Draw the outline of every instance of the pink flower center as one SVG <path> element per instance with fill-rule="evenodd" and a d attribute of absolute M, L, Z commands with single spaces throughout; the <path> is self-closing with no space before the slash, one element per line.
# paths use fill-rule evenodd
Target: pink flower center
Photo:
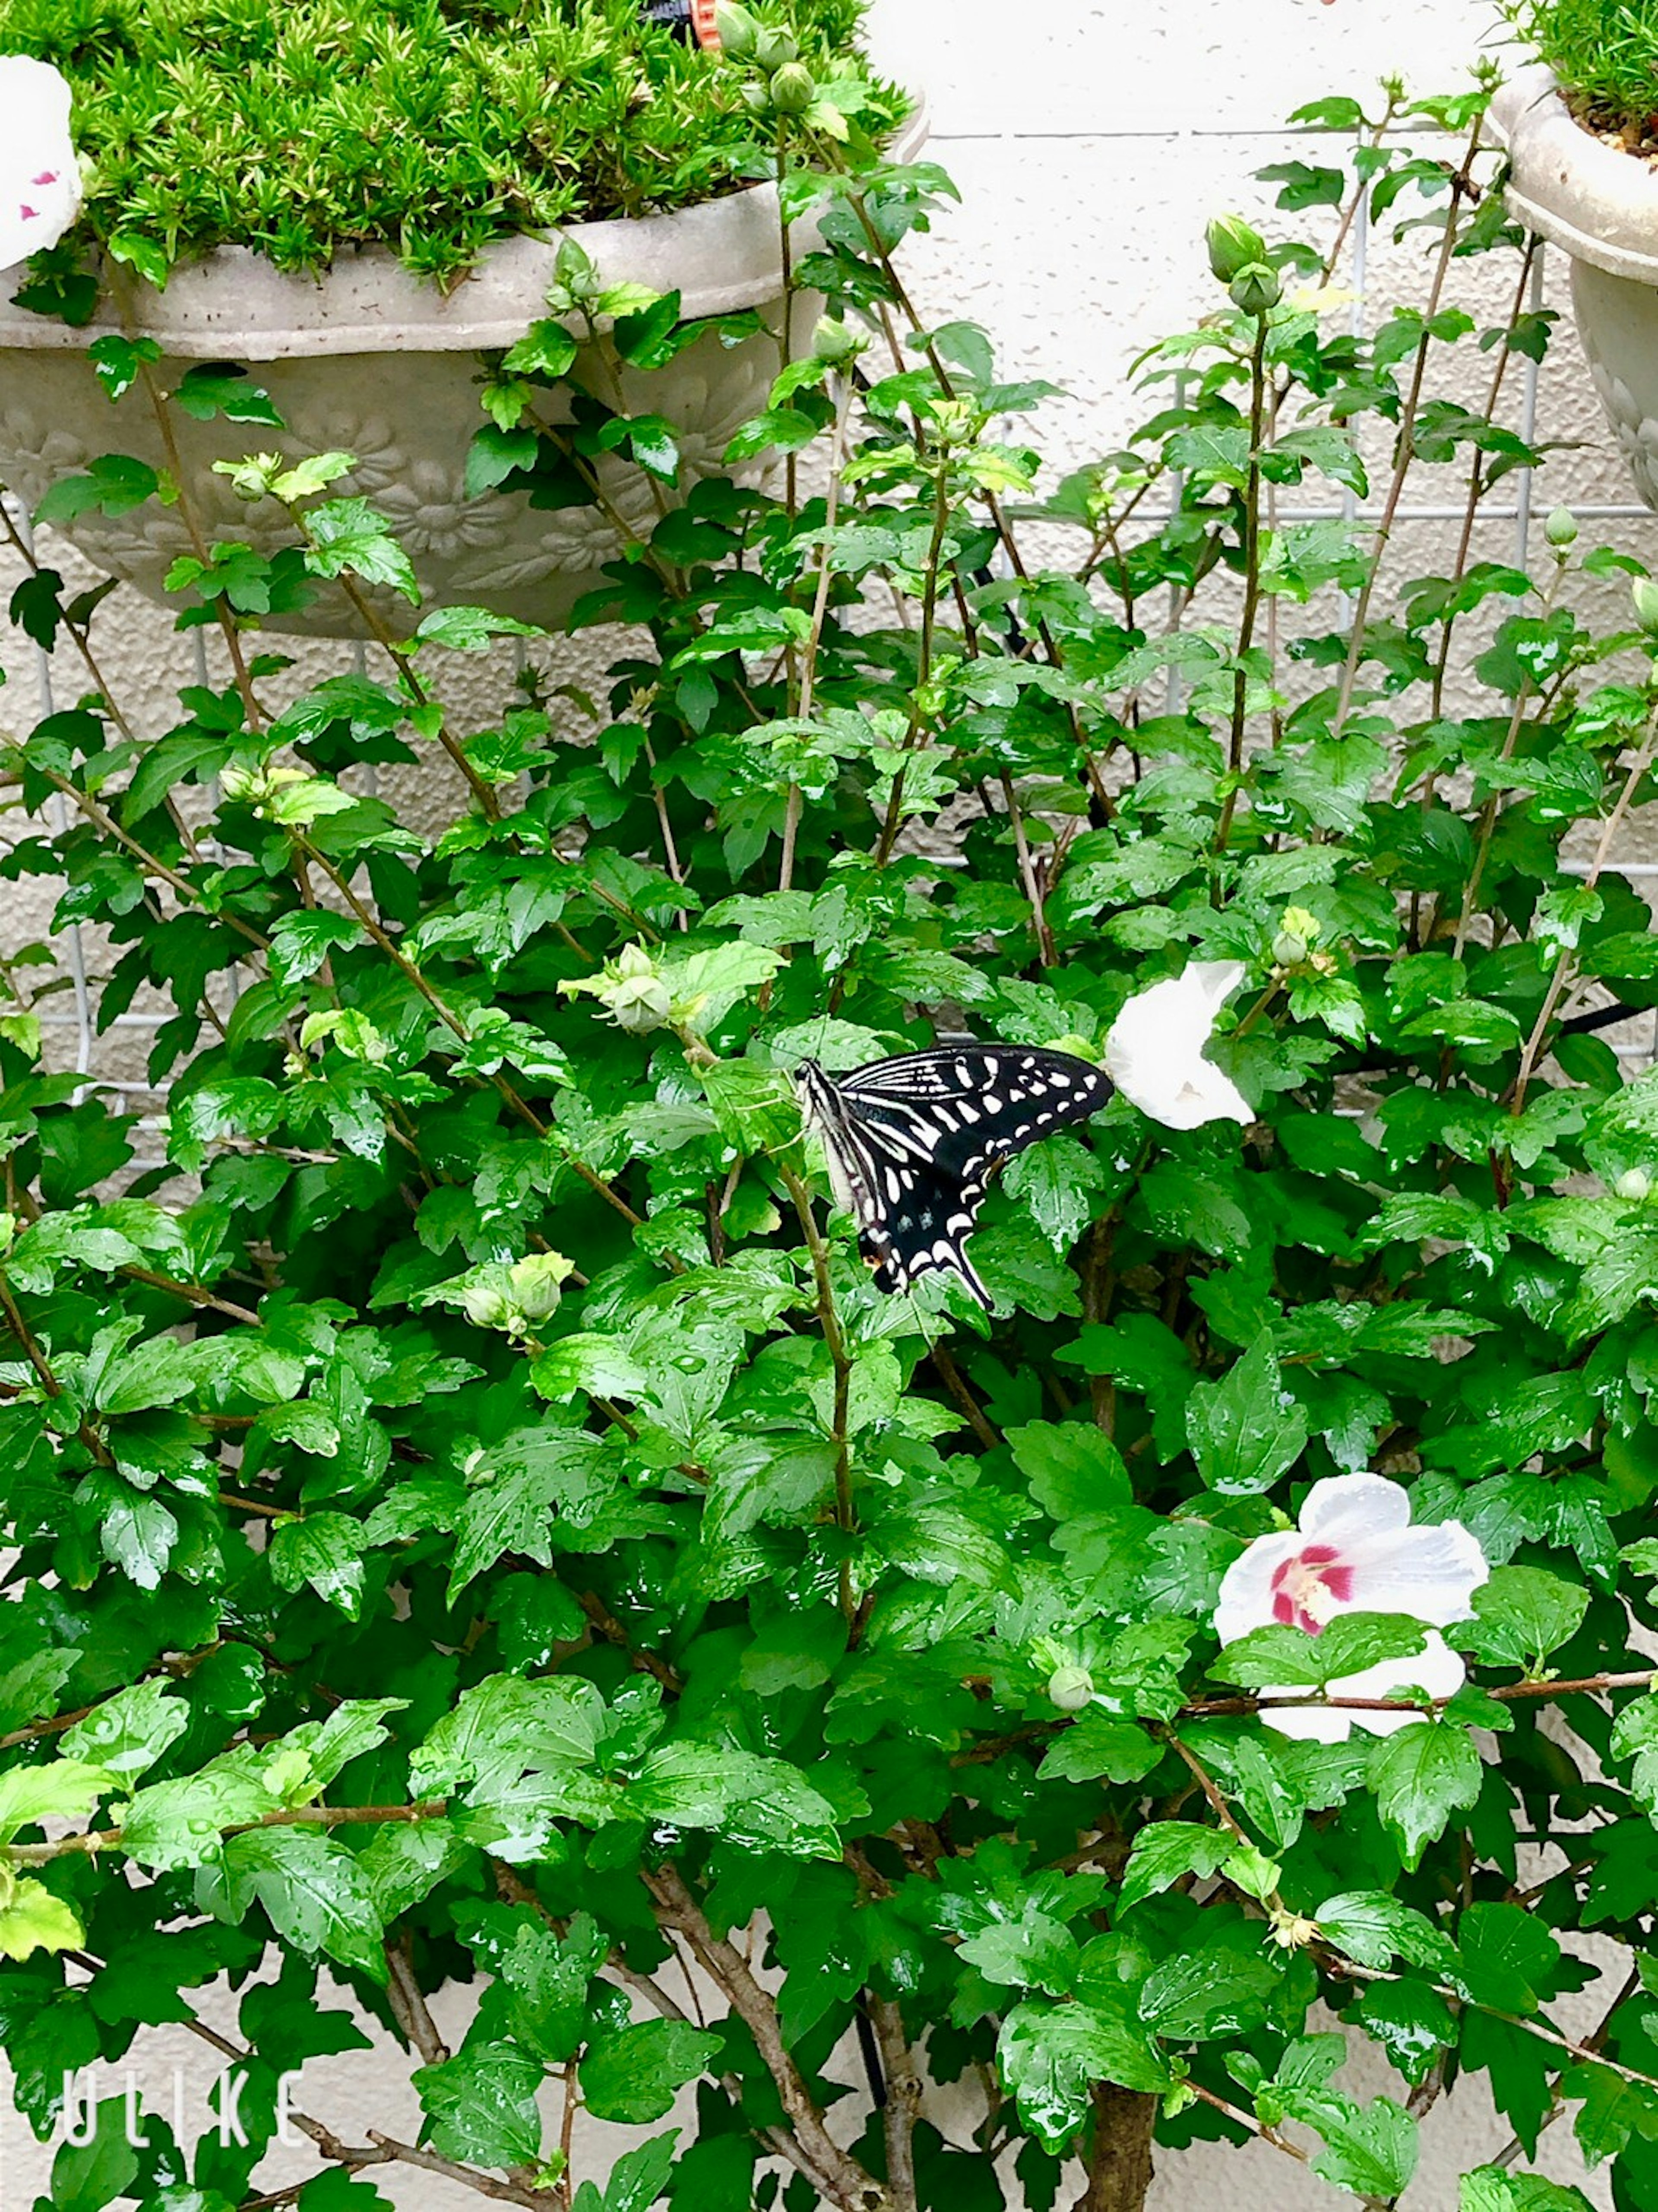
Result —
<path fill-rule="evenodd" d="M 1294 1626 L 1310 1634 L 1318 1634 L 1339 1607 L 1351 1601 L 1354 1571 L 1333 1546 L 1312 1544 L 1276 1568 L 1270 1581 L 1274 1622 Z"/>

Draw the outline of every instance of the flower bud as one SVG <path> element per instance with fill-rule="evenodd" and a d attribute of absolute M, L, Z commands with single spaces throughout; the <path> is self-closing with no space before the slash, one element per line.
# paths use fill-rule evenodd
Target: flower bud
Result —
<path fill-rule="evenodd" d="M 513 1310 L 510 1299 L 502 1289 L 489 1281 L 477 1281 L 465 1286 L 459 1293 L 460 1304 L 467 1319 L 478 1328 L 503 1329 L 512 1319 Z"/>
<path fill-rule="evenodd" d="M 1633 580 L 1631 588 L 1632 608 L 1637 623 L 1649 637 L 1658 638 L 1658 582 L 1642 577 Z"/>
<path fill-rule="evenodd" d="M 671 994 L 658 970 L 655 961 L 641 945 L 628 945 L 609 970 L 598 994 L 616 1025 L 636 1035 L 663 1026 L 671 1018 Z"/>
<path fill-rule="evenodd" d="M 1066 1664 L 1056 1668 L 1048 1679 L 1048 1694 L 1052 1703 L 1061 1711 L 1072 1712 L 1083 1711 L 1090 1704 L 1095 1694 L 1093 1678 L 1088 1669 L 1078 1664 Z"/>
<path fill-rule="evenodd" d="M 1266 246 L 1261 234 L 1236 214 L 1216 217 L 1207 227 L 1206 240 L 1210 265 L 1217 279 L 1230 285 L 1245 267 L 1265 262 Z"/>
<path fill-rule="evenodd" d="M 714 16 L 720 51 L 729 58 L 744 62 L 753 57 L 762 29 L 758 21 L 738 0 L 715 0 Z"/>
<path fill-rule="evenodd" d="M 1280 300 L 1283 289 L 1277 272 L 1263 261 L 1248 263 L 1230 281 L 1229 294 L 1235 304 L 1244 313 L 1258 316 L 1266 315 Z"/>
<path fill-rule="evenodd" d="M 573 1272 L 573 1264 L 560 1253 L 535 1253 L 514 1263 L 508 1272 L 507 1295 L 517 1311 L 526 1322 L 545 1321 L 556 1312 L 562 1299 L 562 1286 Z"/>
<path fill-rule="evenodd" d="M 1637 1165 L 1626 1170 L 1617 1177 L 1613 1188 L 1616 1195 L 1629 1203 L 1642 1204 L 1649 1198 L 1652 1188 L 1651 1178 L 1647 1171 Z"/>
<path fill-rule="evenodd" d="M 1285 908 L 1272 948 L 1273 962 L 1284 968 L 1297 967 L 1309 960 L 1311 949 L 1321 933 L 1318 918 L 1308 909 L 1296 905 Z"/>
<path fill-rule="evenodd" d="M 855 330 L 838 318 L 826 314 L 820 318 L 814 329 L 811 350 L 814 357 L 835 366 L 847 365 L 866 350 L 870 342 L 867 334 Z"/>
<path fill-rule="evenodd" d="M 1564 550 L 1575 542 L 1579 533 L 1576 518 L 1569 508 L 1558 506 L 1549 514 L 1545 526 L 1545 535 L 1551 546 Z"/>
<path fill-rule="evenodd" d="M 228 477 L 235 496 L 252 504 L 268 495 L 276 479 L 288 466 L 282 455 L 272 452 L 245 456 L 238 461 L 220 461 L 213 464 L 213 472 Z"/>
<path fill-rule="evenodd" d="M 259 768 L 243 766 L 232 763 L 221 769 L 218 780 L 222 796 L 234 803 L 256 805 L 267 796 L 269 787 L 264 772 Z"/>
<path fill-rule="evenodd" d="M 787 29 L 757 25 L 753 49 L 753 59 L 759 69 L 768 74 L 798 60 L 799 43 Z"/>
<path fill-rule="evenodd" d="M 780 114 L 800 115 L 811 106 L 817 96 L 817 82 L 811 71 L 799 62 L 790 62 L 779 68 L 770 77 L 769 92 L 772 106 Z"/>

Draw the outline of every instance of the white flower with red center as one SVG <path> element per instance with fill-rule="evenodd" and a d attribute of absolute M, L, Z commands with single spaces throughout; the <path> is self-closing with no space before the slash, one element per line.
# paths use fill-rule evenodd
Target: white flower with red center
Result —
<path fill-rule="evenodd" d="M 1452 1696 L 1466 1679 L 1463 1663 L 1436 1631 L 1470 1614 L 1473 1593 L 1488 1577 L 1490 1568 L 1476 1537 L 1459 1521 L 1413 1527 L 1407 1491 L 1385 1477 L 1359 1474 L 1321 1480 L 1309 1492 L 1297 1529 L 1265 1535 L 1251 1542 L 1223 1577 L 1214 1624 L 1224 1645 L 1269 1624 L 1290 1626 L 1315 1636 L 1343 1613 L 1404 1614 L 1425 1625 L 1424 1650 L 1330 1681 L 1327 1694 L 1342 1698 L 1381 1698 L 1412 1688 L 1436 1699 Z M 1345 1741 L 1355 1726 L 1388 1735 L 1424 1717 L 1407 1707 L 1393 1713 L 1305 1705 L 1262 1705 L 1261 1718 L 1285 1735 L 1332 1742 Z M 1262 1700 L 1307 1697 L 1304 1689 L 1262 1687 Z"/>
<path fill-rule="evenodd" d="M 1150 1117 L 1174 1129 L 1190 1129 L 1222 1118 L 1248 1124 L 1255 1119 L 1254 1110 L 1232 1082 L 1205 1056 L 1220 1008 L 1248 973 L 1241 962 L 1194 962 L 1179 977 L 1169 979 L 1129 998 L 1107 1036 L 1102 1055 L 1104 1068 L 1119 1091 Z"/>
<path fill-rule="evenodd" d="M 74 222 L 81 202 L 81 178 L 70 131 L 71 91 L 56 68 L 27 56 L 0 55 L 0 270 L 8 270 L 58 243 Z"/>

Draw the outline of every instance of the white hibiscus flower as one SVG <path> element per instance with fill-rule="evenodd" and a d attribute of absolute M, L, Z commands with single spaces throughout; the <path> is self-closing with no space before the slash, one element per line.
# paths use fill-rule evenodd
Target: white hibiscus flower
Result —
<path fill-rule="evenodd" d="M 1489 1566 L 1477 1539 L 1459 1522 L 1412 1527 L 1408 1493 L 1399 1484 L 1372 1474 L 1357 1474 L 1320 1480 L 1307 1495 L 1297 1529 L 1262 1536 L 1251 1543 L 1223 1577 L 1214 1625 L 1224 1645 L 1268 1624 L 1289 1625 L 1315 1635 L 1343 1612 L 1405 1614 L 1425 1624 L 1424 1650 L 1331 1681 L 1329 1696 L 1381 1699 L 1412 1685 L 1435 1699 L 1452 1696 L 1466 1679 L 1463 1662 L 1436 1631 L 1470 1614 L 1473 1593 L 1489 1577 Z M 1345 1741 L 1355 1726 L 1388 1735 L 1424 1717 L 1417 1711 L 1363 1711 L 1303 1704 L 1261 1708 L 1261 1719 L 1286 1735 L 1332 1742 Z M 1305 1697 L 1307 1692 L 1284 1686 L 1262 1688 L 1261 1698 Z"/>
<path fill-rule="evenodd" d="M 0 270 L 9 270 L 58 241 L 74 222 L 81 200 L 80 174 L 70 129 L 71 95 L 68 83 L 54 67 L 28 57 L 0 55 Z"/>
<path fill-rule="evenodd" d="M 1129 998 L 1106 1038 L 1103 1066 L 1119 1091 L 1144 1112 L 1169 1127 L 1187 1130 L 1221 1118 L 1248 1124 L 1255 1119 L 1254 1110 L 1230 1079 L 1204 1056 L 1221 1007 L 1248 972 L 1240 962 L 1199 962 L 1190 964 L 1180 977 L 1167 980 Z"/>

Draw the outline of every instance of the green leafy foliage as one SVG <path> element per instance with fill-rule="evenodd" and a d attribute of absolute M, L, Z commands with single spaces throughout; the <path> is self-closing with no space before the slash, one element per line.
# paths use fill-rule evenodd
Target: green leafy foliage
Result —
<path fill-rule="evenodd" d="M 744 183 L 755 121 L 737 96 L 736 72 L 716 54 L 692 52 L 630 0 L 403 0 L 390 12 L 367 0 L 304 0 L 297 10 L 265 0 L 228 13 L 213 0 L 101 0 L 94 10 L 67 13 L 52 0 L 0 0 L 0 49 L 49 60 L 65 73 L 76 96 L 76 143 L 94 166 L 76 236 L 110 250 L 159 284 L 175 264 L 228 243 L 252 246 L 284 269 L 319 269 L 350 246 L 389 245 L 417 273 L 452 283 L 490 245 L 518 232 L 696 204 Z M 811 64 L 828 80 L 852 67 L 863 0 L 800 0 L 791 14 Z M 197 369 L 184 380 L 179 400 L 192 414 L 220 407 L 235 421 L 275 422 L 272 413 L 252 411 L 255 386 L 236 392 Z M 869 91 L 872 121 L 889 128 L 905 107 L 893 88 Z M 398 161 L 379 161 L 371 149 L 396 143 Z"/>
<path fill-rule="evenodd" d="M 173 575 L 185 627 L 211 626 L 236 648 L 217 687 L 192 671 L 166 728 L 86 686 L 107 617 L 33 569 L 12 619 L 64 671 L 58 711 L 6 738 L 1 879 L 49 883 L 106 953 L 103 1024 L 142 1005 L 161 1125 L 143 1129 L 55 1054 L 51 947 L 9 945 L 0 968 L 0 2035 L 29 2122 L 44 2136 L 65 2073 L 187 2026 L 200 2008 L 262 2112 L 246 2146 L 123 2129 L 60 2154 L 52 2201 L 226 2212 L 269 2191 L 276 2078 L 368 2027 L 407 2051 L 417 2130 L 370 2118 L 375 2160 L 562 2212 L 996 2211 L 1070 2201 L 1072 2160 L 1203 2137 L 1294 2147 L 1355 2199 L 1393 2202 L 1417 2161 L 1416 2107 L 1479 2074 L 1527 2157 L 1558 2107 L 1631 2212 L 1657 2203 L 1658 2053 L 1651 2036 L 1658 1085 L 1595 1033 L 1658 1002 L 1649 912 L 1612 856 L 1582 857 L 1655 796 L 1651 655 L 1604 608 L 1627 555 L 1561 541 L 1538 576 L 1491 561 L 1415 579 L 1344 519 L 1342 495 L 1482 498 L 1531 448 L 1498 415 L 1415 400 L 1477 325 L 1453 295 L 1470 262 L 1520 296 L 1490 156 L 1448 193 L 1442 135 L 1417 151 L 1338 101 L 1303 118 L 1347 154 L 1279 166 L 1282 204 L 1314 234 L 1248 247 L 1199 329 L 1143 364 L 1146 420 L 1116 454 L 1062 478 L 1028 420 L 1048 386 L 1001 382 L 984 334 L 905 329 L 890 254 L 951 190 L 932 166 L 884 163 L 823 41 L 852 27 L 839 3 L 801 24 L 808 67 L 774 19 L 716 66 L 650 32 L 640 124 L 688 191 L 780 160 L 796 264 L 833 314 L 738 432 L 744 483 L 679 481 L 649 377 L 684 343 L 751 336 L 752 319 L 688 325 L 675 295 L 594 289 L 568 254 L 551 318 L 482 368 L 472 491 L 549 507 L 589 499 L 600 455 L 658 517 L 580 611 L 628 625 L 594 696 L 555 683 L 534 627 L 482 608 L 413 605 L 391 498 L 343 493 L 353 458 L 255 453 L 222 465 L 288 512 L 293 543 L 276 559 L 203 541 Z M 791 1073 L 807 1054 L 837 1071 L 969 1026 L 1099 1058 L 1129 997 L 1193 960 L 1238 964 L 1211 1053 L 1257 1115 L 1167 1127 L 1124 1097 L 991 1183 L 972 1238 L 982 1312 L 937 1273 L 886 1297 L 803 1126 Z M 522 69 L 570 58 L 595 131 L 613 111 L 576 65 L 606 8 L 244 16 L 169 80 L 179 131 L 234 60 L 258 96 L 321 25 L 372 65 L 307 95 L 390 118 L 438 21 L 501 94 L 457 104 L 459 170 L 522 116 Z M 1376 224 L 1452 227 L 1445 290 L 1382 316 L 1372 336 L 1295 289 L 1363 198 Z M 356 672 L 313 679 L 260 647 L 264 617 L 337 576 L 406 608 Z M 119 192 L 139 244 L 219 235 L 217 140 L 186 179 L 154 152 L 148 198 L 111 151 L 112 95 L 90 221 Z M 203 364 L 167 391 L 134 343 L 99 339 L 94 370 L 120 406 L 269 424 L 268 402 L 234 364 Z M 435 219 L 381 207 L 413 259 L 457 268 L 506 216 L 411 149 Z M 196 495 L 115 453 L 48 490 L 44 514 L 145 511 Z M 1314 1544 L 1312 1486 L 1384 1470 L 1411 1526 Z M 305 154 L 272 186 L 270 236 L 305 262 L 349 236 Z M 301 2212 L 371 2212 L 374 2165 L 313 2135 Z M 1462 2177 L 1462 2212 L 1565 2212 L 1515 2154 Z M 561 2119 L 646 2131 L 598 2172 L 569 2172 Z M 1622 1992 L 1589 2033 L 1554 2008 L 1588 1978 L 1581 1937 Z M 183 5 L 152 9 L 125 98 L 151 96 Z M 887 2100 L 862 2134 L 832 2108 L 856 2049 Z M 1421 1559 L 1469 1550 L 1491 1571 L 1460 1614 Z M 933 2087 L 993 2086 L 978 2133 L 937 2130 Z M 1385 2055 L 1399 2093 L 1359 2100 L 1342 2070 L 1351 2045 Z M 398 811 L 361 772 L 422 771 L 422 806 Z M 1479 98 L 1421 104 L 1412 120 L 1471 135 Z M 689 109 L 718 92 L 722 125 L 687 153 Z M 528 427 L 539 395 L 567 385 L 558 437 Z M 1491 334 L 1498 358 L 1527 358 L 1546 325 Z M 97 40 L 67 55 L 82 84 L 112 65 Z"/>
<path fill-rule="evenodd" d="M 1658 57 L 1658 31 L 1645 8 L 1617 4 L 1617 0 L 1504 0 L 1503 11 L 1514 29 L 1553 70 L 1564 88 L 1600 125 L 1629 128 L 1640 137 L 1650 130 L 1652 110 L 1650 87 Z"/>

